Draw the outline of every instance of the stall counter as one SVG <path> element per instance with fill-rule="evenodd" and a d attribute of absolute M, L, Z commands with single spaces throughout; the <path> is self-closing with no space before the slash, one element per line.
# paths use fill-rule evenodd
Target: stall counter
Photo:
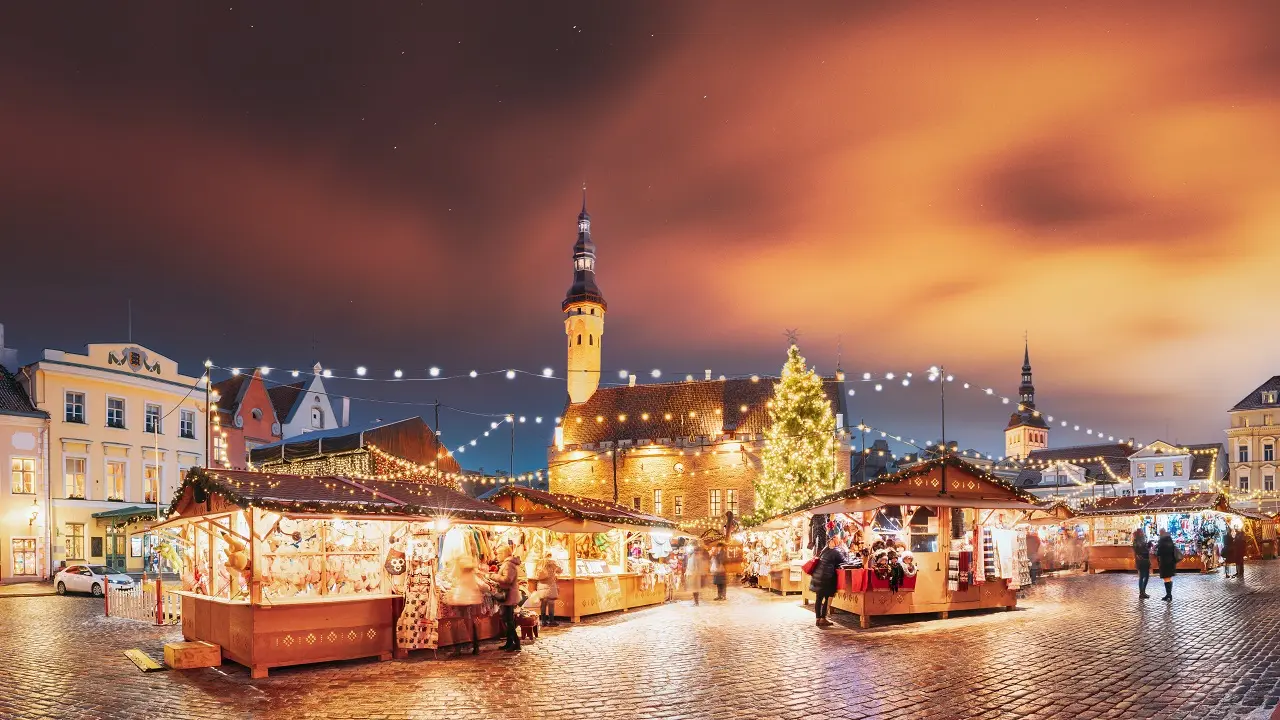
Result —
<path fill-rule="evenodd" d="M 582 617 L 606 612 L 623 611 L 634 608 L 664 603 L 666 596 L 666 589 L 664 580 L 657 579 L 649 589 L 642 589 L 643 576 L 635 573 L 623 573 L 572 577 L 562 576 L 557 579 L 558 595 L 555 607 L 555 614 L 560 617 L 567 617 L 573 622 L 580 622 Z M 538 581 L 529 580 L 530 589 L 536 589 Z"/>
<path fill-rule="evenodd" d="M 1136 571 L 1136 560 L 1131 546 L 1105 545 L 1093 545 L 1088 547 L 1088 554 L 1089 572 L 1093 574 L 1100 571 L 1119 570 Z M 1198 555 L 1186 555 L 1177 565 L 1178 571 L 1197 572 L 1204 572 L 1208 570 L 1202 557 Z M 1152 561 L 1152 570 L 1157 569 L 1158 563 L 1153 556 Z"/>

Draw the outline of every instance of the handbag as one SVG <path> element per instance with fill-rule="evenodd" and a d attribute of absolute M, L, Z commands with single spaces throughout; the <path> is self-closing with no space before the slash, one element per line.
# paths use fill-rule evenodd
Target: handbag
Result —
<path fill-rule="evenodd" d="M 812 575 L 820 559 L 816 556 L 807 561 L 802 565 L 802 569 L 805 574 Z"/>

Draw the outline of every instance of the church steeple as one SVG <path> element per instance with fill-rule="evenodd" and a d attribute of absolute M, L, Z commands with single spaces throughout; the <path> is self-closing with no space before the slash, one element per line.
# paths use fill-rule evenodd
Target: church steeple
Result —
<path fill-rule="evenodd" d="M 1032 370 L 1029 358 L 1029 343 L 1024 340 L 1024 362 L 1022 368 L 1021 383 L 1019 389 L 1019 403 L 1028 409 L 1035 409 L 1035 390 L 1032 378 Z"/>
<path fill-rule="evenodd" d="M 587 401 L 599 386 L 602 356 L 602 341 L 604 317 L 607 306 L 595 279 L 596 250 L 590 234 L 591 219 L 586 207 L 586 190 L 584 184 L 582 209 L 578 217 L 578 235 L 573 254 L 574 280 L 562 304 L 562 310 L 565 316 L 565 331 L 568 339 L 567 356 L 567 388 L 570 401 L 575 404 Z"/>

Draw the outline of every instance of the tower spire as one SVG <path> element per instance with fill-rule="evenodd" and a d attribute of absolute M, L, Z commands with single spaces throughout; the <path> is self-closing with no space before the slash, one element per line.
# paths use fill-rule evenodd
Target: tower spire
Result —
<path fill-rule="evenodd" d="M 586 214 L 587 212 L 587 199 L 586 195 L 587 187 L 585 179 L 582 185 L 582 208 L 581 213 Z"/>

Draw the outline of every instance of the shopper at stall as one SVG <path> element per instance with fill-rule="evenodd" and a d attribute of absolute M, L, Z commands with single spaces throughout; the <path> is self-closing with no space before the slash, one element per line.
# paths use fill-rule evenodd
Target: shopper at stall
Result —
<path fill-rule="evenodd" d="M 1151 543 L 1147 538 L 1143 528 L 1138 528 L 1133 533 L 1132 544 L 1135 560 L 1135 564 L 1139 577 L 1139 599 L 1149 599 L 1146 589 L 1150 574 L 1150 567 Z"/>
<path fill-rule="evenodd" d="M 700 546 L 695 546 L 686 561 L 686 586 L 691 590 L 695 606 L 700 605 L 700 594 L 704 587 L 709 566 L 707 551 Z"/>
<path fill-rule="evenodd" d="M 726 592 L 727 578 L 724 557 L 724 548 L 723 544 L 717 543 L 712 549 L 710 555 L 710 571 L 713 583 L 716 588 L 716 600 L 727 600 Z"/>
<path fill-rule="evenodd" d="M 1175 544 L 1172 537 L 1167 529 L 1161 529 L 1156 548 L 1156 554 L 1159 566 L 1159 574 L 1165 586 L 1165 594 L 1161 599 L 1167 602 L 1172 601 L 1172 594 L 1173 578 L 1176 573 L 1176 566 L 1181 558 L 1181 554 Z"/>
<path fill-rule="evenodd" d="M 521 597 L 518 583 L 519 565 L 519 558 L 504 545 L 498 554 L 505 557 L 497 576 L 499 588 L 506 593 L 502 603 L 502 618 L 506 642 L 500 649 L 506 651 L 520 651 L 521 647 L 517 626 L 516 609 L 521 603 Z"/>
<path fill-rule="evenodd" d="M 827 626 L 832 624 L 828 618 L 830 600 L 837 592 L 837 572 L 840 566 L 849 560 L 839 537 L 832 537 L 819 557 L 818 562 L 811 577 L 810 590 L 816 594 L 815 607 L 816 625 Z"/>
<path fill-rule="evenodd" d="M 1041 567 L 1041 541 L 1037 533 L 1033 530 L 1026 535 L 1027 552 L 1028 556 L 1030 577 L 1032 584 L 1036 582 L 1039 576 Z"/>
<path fill-rule="evenodd" d="M 564 571 L 549 551 L 537 567 L 538 594 L 540 595 L 540 613 L 541 623 L 546 626 L 558 626 L 559 623 L 555 620 L 555 603 L 559 596 L 557 576 Z"/>
<path fill-rule="evenodd" d="M 480 607 L 484 601 L 482 588 L 476 573 L 477 569 L 475 560 L 468 556 L 462 556 L 456 562 L 451 586 L 444 597 L 445 604 L 453 606 L 469 628 L 472 641 L 473 654 L 478 656 L 480 648 L 476 620 Z M 455 647 L 455 653 L 460 654 L 460 650 Z"/>

